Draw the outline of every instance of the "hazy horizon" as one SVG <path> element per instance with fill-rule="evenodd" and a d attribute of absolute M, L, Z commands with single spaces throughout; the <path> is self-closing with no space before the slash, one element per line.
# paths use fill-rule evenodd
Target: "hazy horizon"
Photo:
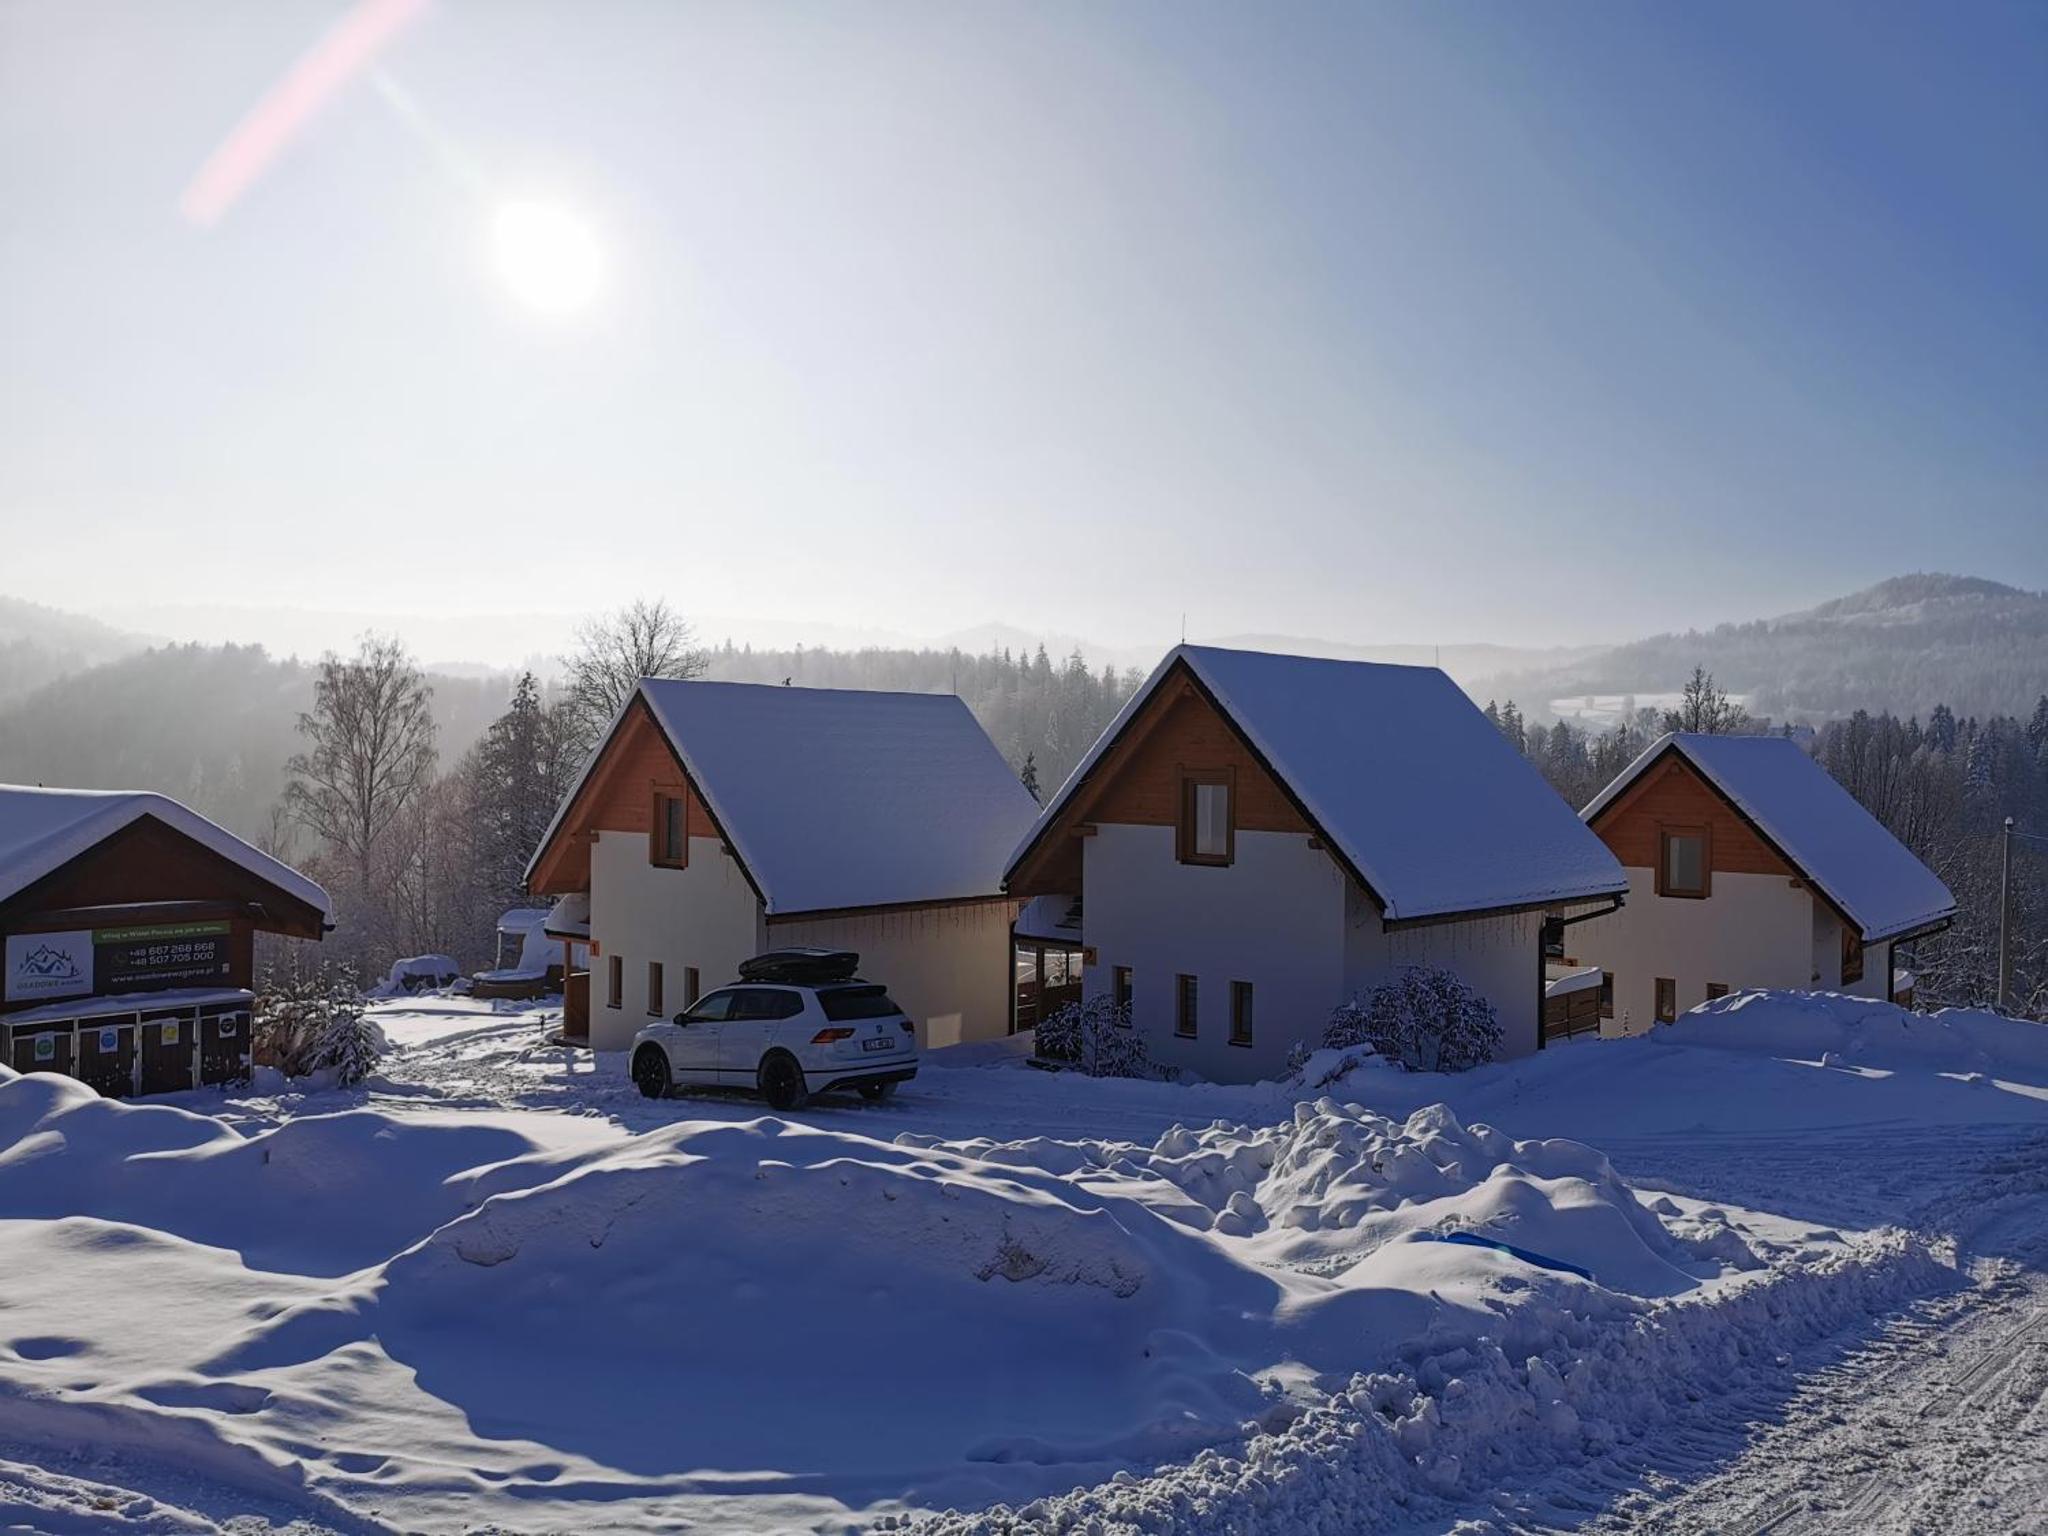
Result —
<path fill-rule="evenodd" d="M 259 644 L 274 656 L 312 660 L 329 651 L 346 654 L 366 632 L 397 636 L 423 665 L 511 671 L 554 664 L 573 647 L 576 627 L 601 609 L 566 611 L 507 608 L 460 614 L 394 606 L 377 609 L 291 609 L 273 606 L 218 604 L 143 604 L 109 608 L 65 607 L 37 594 L 0 586 L 0 597 L 20 598 L 100 622 L 149 643 Z M 1581 645 L 1478 641 L 1460 636 L 1314 634 L 1273 623 L 1223 634 L 1195 631 L 1124 642 L 992 616 L 980 623 L 946 631 L 827 624 L 739 615 L 693 613 L 677 604 L 704 647 L 862 649 L 1029 647 L 1041 643 L 1061 654 L 1079 645 L 1095 664 L 1147 667 L 1181 638 L 1210 643 L 1277 638 L 1361 650 L 1513 651 L 1535 656 L 1595 650 L 1646 638 L 1649 634 L 1614 634 Z M 1698 628 L 1785 616 L 1775 611 L 1719 617 Z M 1831 590 L 1812 594 L 1800 609 L 1849 594 Z"/>
<path fill-rule="evenodd" d="M 697 618 L 704 636 L 942 636 L 995 621 L 1122 650 L 1253 631 L 1371 644 L 1583 645 L 1787 612 L 1910 570 L 1982 570 L 2048 588 L 2048 122 L 2038 110 L 2048 10 L 1836 4 L 1582 10 L 1215 6 L 486 8 L 411 0 L 85 8 L 32 1 L 0 9 L 0 530 L 35 541 L 37 580 L 0 576 L 5 591 L 97 616 L 271 610 L 234 621 L 313 633 L 331 615 L 420 616 L 424 658 L 460 660 L 436 635 L 516 647 L 520 631 L 657 594 Z"/>

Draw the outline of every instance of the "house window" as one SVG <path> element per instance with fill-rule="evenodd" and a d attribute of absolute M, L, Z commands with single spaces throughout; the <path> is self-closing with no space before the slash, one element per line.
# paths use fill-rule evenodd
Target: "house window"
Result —
<path fill-rule="evenodd" d="M 1724 997 L 1729 993 L 1728 984 L 1710 981 L 1706 985 L 1705 994 L 1708 1001 Z"/>
<path fill-rule="evenodd" d="M 1841 984 L 1846 985 L 1861 982 L 1864 972 L 1864 948 L 1861 935 L 1845 924 L 1842 929 L 1841 954 Z"/>
<path fill-rule="evenodd" d="M 1670 1023 L 1675 1021 L 1677 1011 L 1675 979 L 1659 977 L 1655 979 L 1655 1017 L 1658 1022 Z"/>
<path fill-rule="evenodd" d="M 1709 894 L 1709 837 L 1706 828 L 1662 827 L 1660 831 L 1660 859 L 1658 875 L 1658 894 L 1671 897 L 1704 898 Z"/>
<path fill-rule="evenodd" d="M 700 994 L 699 969 L 694 966 L 685 966 L 683 973 L 684 995 L 682 1001 L 685 1008 L 692 1006 L 697 1001 Z"/>
<path fill-rule="evenodd" d="M 1600 1016 L 1605 1019 L 1615 1018 L 1615 978 L 1613 973 L 1602 971 L 1600 994 Z"/>
<path fill-rule="evenodd" d="M 1128 966 L 1119 965 L 1114 967 L 1112 973 L 1112 997 L 1114 1004 L 1125 1011 L 1123 1022 L 1129 1023 L 1128 1011 L 1132 1005 L 1133 992 L 1132 969 Z"/>
<path fill-rule="evenodd" d="M 1229 865 L 1234 858 L 1234 775 L 1227 771 L 1183 771 L 1177 853 L 1180 862 L 1213 865 Z"/>
<path fill-rule="evenodd" d="M 654 798 L 650 852 L 650 863 L 662 867 L 681 868 L 687 866 L 688 846 L 685 798 L 679 794 L 657 791 Z"/>
<path fill-rule="evenodd" d="M 623 958 L 613 954 L 608 958 L 607 975 L 607 1006 L 615 1009 L 622 1007 L 623 997 Z"/>
<path fill-rule="evenodd" d="M 1187 974 L 1177 975 L 1175 1034 L 1185 1038 L 1194 1038 L 1197 1033 L 1197 1016 L 1198 996 L 1197 977 Z"/>
<path fill-rule="evenodd" d="M 662 962 L 648 962 L 646 1012 L 651 1015 L 660 1016 L 663 1012 L 663 1000 L 664 968 Z"/>
<path fill-rule="evenodd" d="M 1249 982 L 1231 981 L 1230 986 L 1230 1023 L 1229 1044 L 1249 1047 L 1253 1042 L 1253 987 Z"/>

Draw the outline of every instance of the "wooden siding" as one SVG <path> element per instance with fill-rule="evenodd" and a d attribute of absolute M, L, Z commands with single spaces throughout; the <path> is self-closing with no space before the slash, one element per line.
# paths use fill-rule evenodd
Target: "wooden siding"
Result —
<path fill-rule="evenodd" d="M 1178 827 L 1181 818 L 1182 770 L 1229 771 L 1234 779 L 1234 824 L 1237 831 L 1314 833 L 1279 782 L 1247 747 L 1235 728 L 1187 677 L 1168 677 L 1127 725 L 1019 868 L 1008 887 L 1015 896 L 1077 891 L 1081 877 L 1080 839 L 1083 826 L 1102 823 Z"/>
<path fill-rule="evenodd" d="M 317 939 L 324 933 L 324 918 L 312 905 L 163 822 L 146 815 L 126 825 L 0 905 L 0 932 L 54 927 L 39 914 L 163 902 L 202 903 L 245 915 L 259 930 Z"/>
<path fill-rule="evenodd" d="M 1709 833 L 1709 874 L 1729 873 L 1778 875 L 1796 878 L 1797 873 L 1690 763 L 1676 752 L 1670 752 L 1647 769 L 1638 781 L 1596 816 L 1590 825 L 1624 866 L 1659 869 L 1661 828 L 1706 828 Z"/>
<path fill-rule="evenodd" d="M 529 887 L 534 895 L 558 895 L 590 889 L 590 843 L 598 831 L 634 833 L 652 838 L 654 793 L 683 794 L 686 800 L 686 833 L 689 838 L 723 838 L 721 833 L 660 728 L 642 701 L 636 700 L 607 742 L 538 860 Z"/>

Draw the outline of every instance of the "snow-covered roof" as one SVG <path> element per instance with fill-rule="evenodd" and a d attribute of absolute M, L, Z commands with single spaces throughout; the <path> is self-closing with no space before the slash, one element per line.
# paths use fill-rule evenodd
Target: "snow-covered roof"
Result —
<path fill-rule="evenodd" d="M 146 791 L 109 791 L 0 785 L 0 901 L 5 901 L 137 819 L 151 816 L 332 918 L 332 908 L 320 885 L 171 798 Z"/>
<path fill-rule="evenodd" d="M 1394 921 L 1594 898 L 1625 891 L 1627 879 L 1615 858 L 1447 675 L 1436 669 L 1184 645 L 1171 650 L 1046 807 L 1040 826 L 1049 826 L 1131 719 L 1175 666 L 1184 663 L 1306 811 L 1311 820 L 1385 905 L 1384 917 Z M 1033 840 L 1027 837 L 1010 859 L 1012 871 Z"/>
<path fill-rule="evenodd" d="M 0 1016 L 0 1022 L 14 1030 L 38 1024 L 96 1020 L 146 1014 L 153 1015 L 193 1008 L 225 1005 L 246 1007 L 253 1005 L 254 995 L 250 990 L 234 988 L 194 988 L 110 995 L 92 995 L 43 1004 Z"/>
<path fill-rule="evenodd" d="M 541 927 L 550 916 L 551 907 L 516 907 L 503 912 L 497 922 L 497 928 L 504 932 L 522 932 Z"/>
<path fill-rule="evenodd" d="M 998 895 L 1005 856 L 1037 815 L 1037 805 L 962 701 L 954 695 L 804 688 L 719 682 L 643 679 L 638 690 L 773 915 Z"/>
<path fill-rule="evenodd" d="M 563 896 L 555 902 L 542 925 L 545 934 L 558 938 L 588 939 L 590 932 L 591 921 L 590 900 L 588 892 L 575 892 Z"/>
<path fill-rule="evenodd" d="M 1862 930 L 1866 942 L 1900 935 L 1949 918 L 1957 907 L 1950 890 L 1796 742 L 1779 736 L 1669 733 L 1650 746 L 1585 808 L 1583 816 L 1589 823 L 1667 751 L 1676 751 L 1729 800 L 1796 869 Z"/>
<path fill-rule="evenodd" d="M 1046 894 L 1032 897 L 1021 910 L 1012 928 L 1017 937 L 1069 944 L 1082 943 L 1083 923 L 1082 905 L 1079 899 L 1069 894 Z"/>
<path fill-rule="evenodd" d="M 1546 998 L 1565 996 L 1600 987 L 1603 983 L 1604 974 L 1600 966 L 1590 966 L 1564 972 L 1554 977 L 1546 975 L 1544 994 Z"/>

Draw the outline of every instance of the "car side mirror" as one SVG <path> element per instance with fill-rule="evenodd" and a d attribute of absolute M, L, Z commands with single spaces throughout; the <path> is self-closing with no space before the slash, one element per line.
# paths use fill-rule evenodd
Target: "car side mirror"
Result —
<path fill-rule="evenodd" d="M 686 1013 L 677 1013 L 673 1018 L 672 1022 L 678 1026 L 686 1026 L 688 1022 L 688 1017 Z"/>

